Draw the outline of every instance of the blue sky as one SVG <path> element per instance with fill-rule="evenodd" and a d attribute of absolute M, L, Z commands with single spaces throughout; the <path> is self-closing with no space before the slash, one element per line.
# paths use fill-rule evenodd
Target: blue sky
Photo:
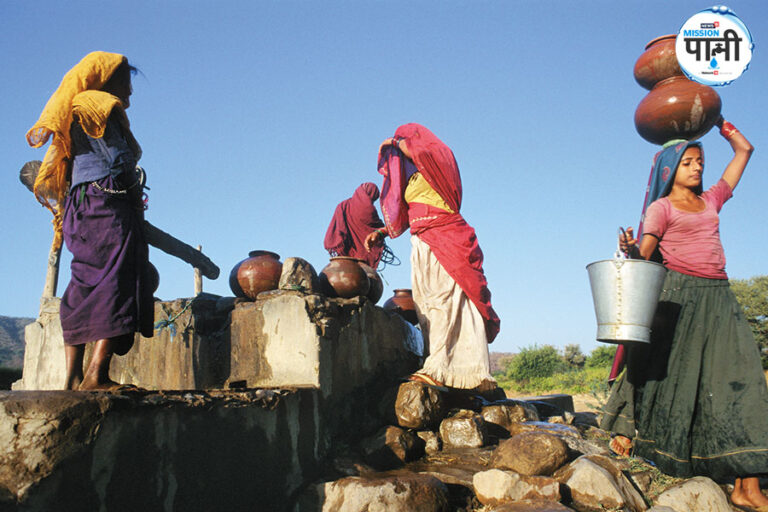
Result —
<path fill-rule="evenodd" d="M 143 1 L 107 2 L 72 0 L 65 2 L 3 2 L 0 6 L 0 113 L 0 153 L 6 172 L 0 174 L 1 255 L 0 316 L 37 316 L 51 238 L 50 215 L 17 180 L 22 163 L 43 157 L 45 150 L 28 148 L 24 137 L 65 72 L 91 50 L 123 52 L 143 73 L 136 77 L 129 116 L 150 179 L 148 221 L 206 252 L 223 269 L 220 279 L 204 283 L 205 291 L 229 296 L 228 271 L 253 248 L 308 259 L 319 272 L 328 260 L 321 243 L 335 205 L 364 181 L 381 182 L 376 171 L 377 146 L 403 122 L 423 123 L 454 150 L 462 174 L 464 190 L 463 215 L 476 229 L 485 257 L 485 269 L 503 329 L 490 350 L 511 351 L 534 344 L 580 344 L 586 352 L 594 348 L 596 326 L 585 265 L 613 256 L 617 226 L 637 223 L 653 154 L 658 149 L 635 133 L 634 110 L 646 93 L 633 79 L 632 68 L 648 40 L 676 31 L 688 17 L 712 4 L 707 2 L 650 0 L 594 1 L 264 2 Z M 721 214 L 721 232 L 732 279 L 765 274 L 768 240 L 764 220 L 768 134 L 764 121 L 768 107 L 766 62 L 762 43 L 768 40 L 768 8 L 763 0 L 728 2 L 751 30 L 756 46 L 750 69 L 732 85 L 719 89 L 725 114 L 757 148 L 738 189 Z M 157 297 L 170 299 L 193 295 L 193 274 L 190 266 L 154 249 L 150 257 L 162 275 Z M 703 137 L 706 157 L 705 187 L 715 183 L 731 156 L 730 147 L 715 131 Z M 404 265 L 384 270 L 387 290 L 409 286 L 409 236 L 389 242 Z M 69 259 L 65 251 L 58 293 L 68 282 Z"/>

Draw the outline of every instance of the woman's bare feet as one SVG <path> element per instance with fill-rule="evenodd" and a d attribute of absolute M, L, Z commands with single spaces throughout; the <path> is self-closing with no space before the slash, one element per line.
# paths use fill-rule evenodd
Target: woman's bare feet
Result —
<path fill-rule="evenodd" d="M 609 442 L 609 446 L 612 451 L 618 455 L 623 456 L 630 456 L 632 449 L 632 441 L 628 437 L 621 435 L 616 434 Z"/>
<path fill-rule="evenodd" d="M 747 477 L 745 478 L 736 478 L 734 484 L 734 489 L 731 495 L 731 500 L 734 505 L 748 508 L 762 512 L 768 512 L 768 498 L 762 492 L 759 486 L 759 481 L 757 477 Z"/>
<path fill-rule="evenodd" d="M 119 389 L 122 385 L 119 383 L 109 380 L 99 382 L 97 379 L 90 378 L 87 376 L 80 384 L 78 389 L 85 391 L 113 391 Z"/>

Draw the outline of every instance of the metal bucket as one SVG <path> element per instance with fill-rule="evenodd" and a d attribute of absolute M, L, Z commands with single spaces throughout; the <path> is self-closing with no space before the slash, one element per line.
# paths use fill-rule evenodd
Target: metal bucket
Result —
<path fill-rule="evenodd" d="M 635 342 L 650 343 L 650 328 L 666 273 L 665 267 L 659 263 L 636 259 L 626 259 L 617 257 L 610 260 L 597 261 L 587 265 L 594 305 L 598 326 L 596 340 L 611 343 Z"/>

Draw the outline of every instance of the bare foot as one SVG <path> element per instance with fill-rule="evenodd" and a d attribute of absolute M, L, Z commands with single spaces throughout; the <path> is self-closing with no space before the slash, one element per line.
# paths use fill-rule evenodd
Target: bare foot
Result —
<path fill-rule="evenodd" d="M 749 477 L 747 478 L 737 478 L 734 484 L 734 489 L 731 495 L 731 500 L 734 505 L 751 508 L 753 507 L 757 510 L 764 511 L 768 511 L 768 498 L 762 492 L 759 486 L 759 480 L 755 477 Z"/>
<path fill-rule="evenodd" d="M 440 387 L 444 387 L 444 384 L 437 380 L 424 373 L 420 372 L 416 372 L 408 377 L 408 380 L 418 382 L 429 385 L 434 386 Z"/>
<path fill-rule="evenodd" d="M 630 456 L 632 448 L 632 441 L 628 437 L 621 435 L 615 435 L 610 441 L 609 446 L 612 451 L 618 455 L 623 456 Z"/>
<path fill-rule="evenodd" d="M 65 385 L 64 390 L 78 390 L 82 382 L 82 376 L 69 376 Z"/>
<path fill-rule="evenodd" d="M 99 382 L 94 379 L 89 379 L 86 377 L 79 386 L 79 390 L 92 391 L 112 391 L 116 390 L 122 386 L 121 384 L 110 380 Z"/>

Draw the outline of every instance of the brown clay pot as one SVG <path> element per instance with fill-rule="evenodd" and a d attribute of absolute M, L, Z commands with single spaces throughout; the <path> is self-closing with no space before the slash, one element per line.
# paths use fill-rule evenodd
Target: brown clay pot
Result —
<path fill-rule="evenodd" d="M 379 301 L 383 294 L 383 283 L 380 275 L 371 267 L 363 261 L 360 261 L 359 264 L 365 272 L 369 280 L 370 287 L 366 296 L 375 304 Z"/>
<path fill-rule="evenodd" d="M 255 300 L 258 294 L 264 291 L 277 289 L 282 271 L 282 264 L 279 260 L 279 255 L 270 251 L 256 250 L 249 252 L 249 257 L 236 264 L 230 273 L 229 284 L 235 296 Z"/>
<path fill-rule="evenodd" d="M 655 144 L 663 144 L 673 139 L 696 139 L 707 133 L 714 125 L 721 112 L 721 100 L 717 92 L 711 87 L 690 80 L 683 76 L 674 76 L 658 82 L 640 103 L 636 110 L 634 120 L 637 131 L 646 140 Z"/>
<path fill-rule="evenodd" d="M 152 290 L 153 294 L 158 290 L 160 277 L 157 269 L 151 262 L 147 261 L 144 272 L 147 283 L 147 287 Z"/>
<path fill-rule="evenodd" d="M 676 38 L 676 34 L 672 34 L 659 37 L 649 42 L 645 47 L 645 51 L 638 59 L 635 64 L 634 71 L 634 76 L 638 84 L 646 89 L 650 90 L 659 82 L 673 76 L 684 76 L 678 62 L 675 49 Z"/>
<path fill-rule="evenodd" d="M 383 309 L 396 312 L 412 325 L 418 325 L 418 320 L 414 303 L 411 289 L 394 289 L 394 295 L 387 300 L 383 305 Z"/>
<path fill-rule="evenodd" d="M 370 283 L 365 271 L 360 264 L 360 260 L 350 257 L 338 256 L 331 258 L 329 263 L 321 272 L 319 276 L 321 288 L 328 297 L 334 297 L 349 298 L 367 295 L 370 289 Z"/>

